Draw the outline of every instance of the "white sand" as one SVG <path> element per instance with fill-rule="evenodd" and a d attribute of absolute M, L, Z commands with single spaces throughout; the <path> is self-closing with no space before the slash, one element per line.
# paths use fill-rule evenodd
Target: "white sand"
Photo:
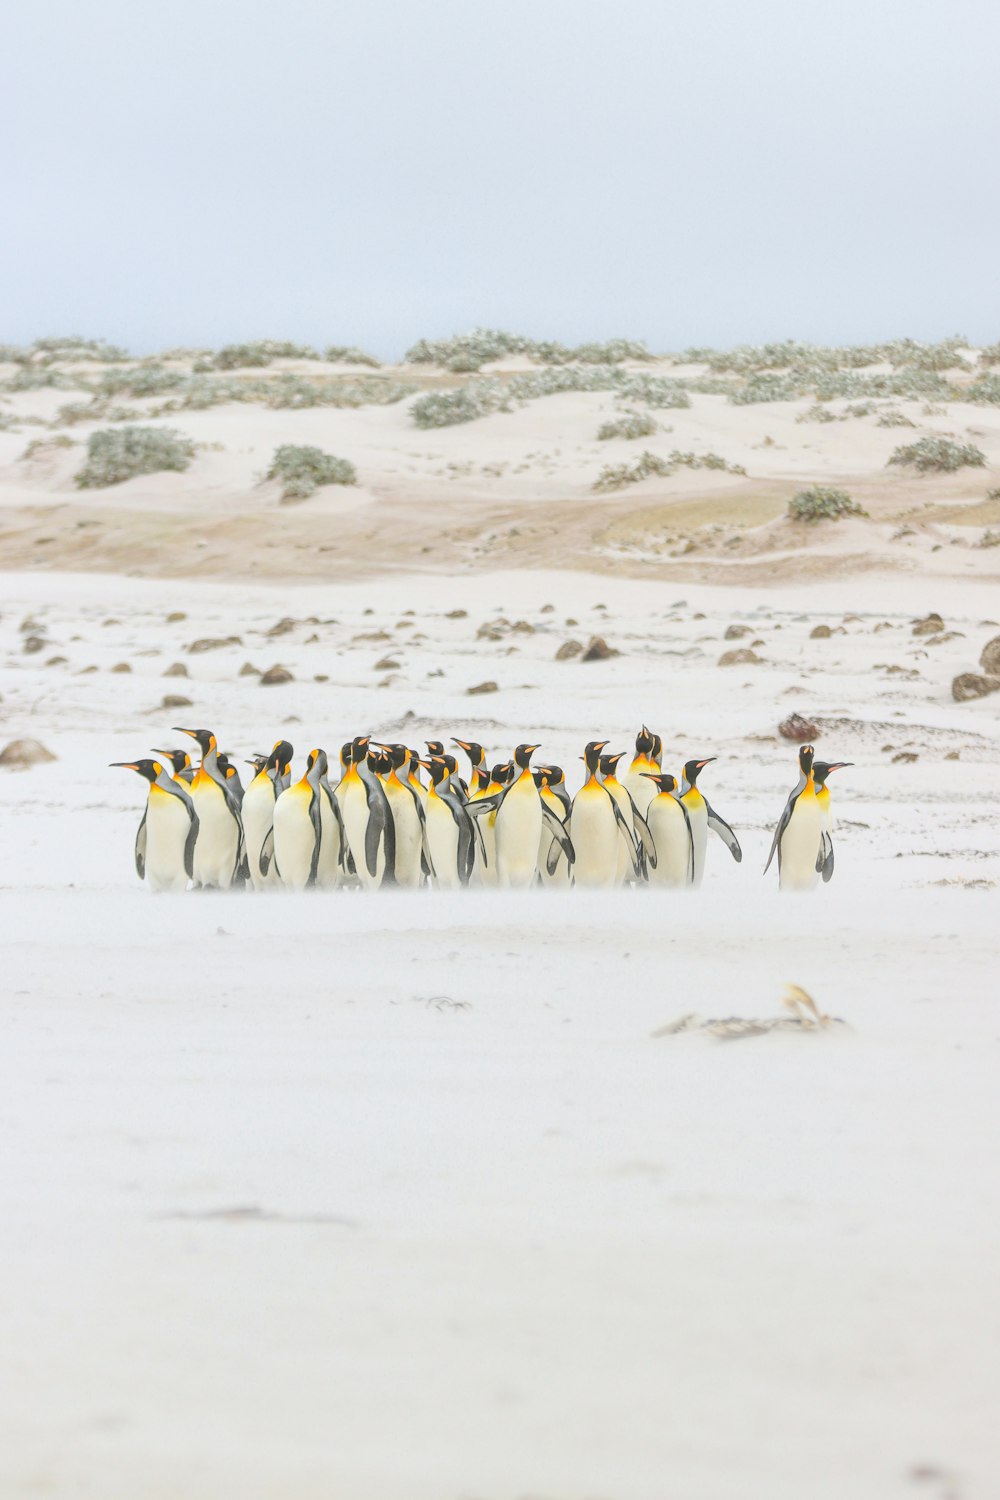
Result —
<path fill-rule="evenodd" d="M 1 576 L 2 739 L 37 736 L 60 760 L 0 779 L 3 1140 L 0 1493 L 119 1500 L 351 1496 L 351 1500 L 664 1500 L 888 1500 L 909 1495 L 991 1500 L 1000 1470 L 996 1011 L 998 698 L 956 706 L 949 685 L 997 631 L 997 591 L 986 581 L 882 575 L 756 592 L 553 573 L 394 577 L 377 583 L 272 587 L 31 574 Z M 130 867 L 141 785 L 105 764 L 171 742 L 170 724 L 209 724 L 231 750 L 249 754 L 286 731 L 300 752 L 359 733 L 473 733 L 497 753 L 530 733 L 574 775 L 581 744 L 599 731 L 623 749 L 643 717 L 662 731 L 671 757 L 718 753 L 704 787 L 744 842 L 741 867 L 715 842 L 700 894 L 225 897 L 151 898 Z M 822 718 L 821 754 L 857 763 L 833 782 L 838 873 L 813 899 L 782 898 L 761 874 L 772 824 L 794 779 L 794 750 L 773 731 L 791 708 Z M 850 1027 L 732 1042 L 651 1034 L 679 1014 L 771 1016 L 791 980 Z M 558 643 L 599 631 L 624 654 L 607 663 L 554 662 Z M 270 690 L 236 674 L 242 661 L 291 666 L 296 683 Z M 910 620 L 935 607 L 958 635 L 936 646 L 911 634 Z M 476 628 L 499 612 L 536 630 L 477 641 Z M 29 613 L 47 628 L 44 651 L 25 657 L 17 627 Z M 721 669 L 719 652 L 755 640 L 763 665 Z M 190 657 L 186 642 L 233 632 L 242 645 Z M 280 616 L 338 621 L 262 634 Z M 811 627 L 848 617 L 841 635 L 811 641 Z M 164 691 L 191 697 L 191 708 L 155 710 Z M 733 619 L 753 624 L 753 636 L 722 643 Z M 501 691 L 468 699 L 466 687 L 489 677 Z M 187 662 L 189 680 L 161 676 L 172 660 Z M 392 650 L 399 672 L 373 667 Z"/>

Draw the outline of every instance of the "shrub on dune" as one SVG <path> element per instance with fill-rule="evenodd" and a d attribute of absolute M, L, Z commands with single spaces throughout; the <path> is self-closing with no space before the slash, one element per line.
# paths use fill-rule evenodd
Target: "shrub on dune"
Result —
<path fill-rule="evenodd" d="M 605 422 L 598 428 L 597 439 L 603 441 L 618 439 L 634 440 L 642 437 L 654 435 L 658 429 L 658 425 L 652 417 L 645 413 L 630 412 L 617 419 Z"/>
<path fill-rule="evenodd" d="M 915 443 L 898 447 L 887 462 L 891 465 L 911 466 L 922 472 L 952 472 L 964 466 L 981 467 L 985 465 L 985 454 L 975 446 L 959 444 L 945 437 L 923 437 Z"/>
<path fill-rule="evenodd" d="M 121 428 L 97 430 L 88 437 L 87 462 L 74 478 L 79 488 L 96 488 L 110 486 L 143 474 L 165 471 L 185 471 L 194 453 L 194 443 L 173 429 L 141 426 L 126 426 Z"/>
<path fill-rule="evenodd" d="M 224 346 L 213 355 L 215 368 L 226 370 L 249 367 L 265 367 L 277 358 L 288 358 L 318 360 L 320 356 L 317 351 L 309 346 L 299 345 L 290 342 L 265 339 Z"/>
<path fill-rule="evenodd" d="M 868 513 L 843 490 L 815 485 L 799 493 L 789 502 L 787 514 L 791 519 L 814 523 L 825 519 L 836 520 L 847 515 L 863 516 Z"/>
<path fill-rule="evenodd" d="M 357 482 L 357 475 L 353 465 L 347 460 L 324 453 L 321 449 L 309 446 L 283 445 L 276 448 L 266 479 L 279 479 L 282 483 L 282 500 L 286 502 L 308 498 L 320 487 L 335 484 L 352 485 Z"/>
<path fill-rule="evenodd" d="M 353 346 L 328 346 L 324 353 L 324 358 L 327 362 L 364 365 L 373 368 L 381 368 L 381 361 L 365 351 Z"/>

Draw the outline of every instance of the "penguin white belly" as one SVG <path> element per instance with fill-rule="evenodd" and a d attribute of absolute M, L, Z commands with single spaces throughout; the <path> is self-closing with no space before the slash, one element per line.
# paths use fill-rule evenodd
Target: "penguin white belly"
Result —
<path fill-rule="evenodd" d="M 684 798 L 684 804 L 687 809 L 690 823 L 693 848 L 694 874 L 691 883 L 695 888 L 701 885 L 705 867 L 708 827 L 708 815 L 704 800 L 698 792 L 692 799 Z"/>
<path fill-rule="evenodd" d="M 282 886 L 290 890 L 303 891 L 308 883 L 312 865 L 315 843 L 315 832 L 309 810 L 312 793 L 310 786 L 296 783 L 281 794 L 275 803 L 273 817 L 274 839 L 274 858 Z"/>
<path fill-rule="evenodd" d="M 184 866 L 184 850 L 191 826 L 188 813 L 180 798 L 151 785 L 146 814 L 146 878 L 151 890 L 157 892 L 186 890 L 188 878 Z"/>
<path fill-rule="evenodd" d="M 421 855 L 422 851 L 422 836 L 420 820 L 413 796 L 409 790 L 397 784 L 390 778 L 385 786 L 395 833 L 395 870 L 396 882 L 403 888 L 415 889 L 421 885 L 422 879 Z"/>
<path fill-rule="evenodd" d="M 653 799 L 646 815 L 657 856 L 656 868 L 648 871 L 650 884 L 682 889 L 689 884 L 691 872 L 691 838 L 683 809 L 670 794 L 663 794 Z"/>
<path fill-rule="evenodd" d="M 321 841 L 317 871 L 317 885 L 325 889 L 332 889 L 340 883 L 342 873 L 341 858 L 341 837 L 340 826 L 330 805 L 326 792 L 321 787 L 318 793 L 320 813 Z"/>
<path fill-rule="evenodd" d="M 428 846 L 433 864 L 437 886 L 442 889 L 458 889 L 461 885 L 458 870 L 458 856 L 459 838 L 458 827 L 451 811 L 439 796 L 434 795 L 428 798 L 426 813 Z"/>
<path fill-rule="evenodd" d="M 817 798 L 804 792 L 797 800 L 781 839 L 780 853 L 781 857 L 779 885 L 780 890 L 797 891 L 811 890 L 819 883 L 820 873 L 816 868 L 822 832 L 822 811 Z"/>
<path fill-rule="evenodd" d="M 275 802 L 273 786 L 269 777 L 263 776 L 254 779 L 246 791 L 241 809 L 244 831 L 246 851 L 251 880 L 255 889 L 274 888 L 280 883 L 277 876 L 271 868 L 265 876 L 260 870 L 260 855 L 262 844 L 272 826 Z"/>
<path fill-rule="evenodd" d="M 508 792 L 497 813 L 495 827 L 497 883 L 501 888 L 528 888 L 536 878 L 539 846 L 543 822 L 541 802 L 530 772 L 525 772 Z"/>
<path fill-rule="evenodd" d="M 367 866 L 365 850 L 369 819 L 367 791 L 359 776 L 355 772 L 342 782 L 336 791 L 343 818 L 348 845 L 353 858 L 358 879 L 364 888 L 374 888 L 380 885 L 384 867 L 384 846 L 380 842 L 376 874 L 372 875 Z"/>
<path fill-rule="evenodd" d="M 199 772 L 192 783 L 191 792 L 200 825 L 194 852 L 193 866 L 195 883 L 204 887 L 230 888 L 234 875 L 239 842 L 239 827 L 230 809 L 223 791 L 211 777 Z"/>
<path fill-rule="evenodd" d="M 618 846 L 621 836 L 607 792 L 601 787 L 586 786 L 577 794 L 572 806 L 570 833 L 576 856 L 573 872 L 574 884 L 603 888 L 613 887 L 617 882 L 618 860 Z"/>
<path fill-rule="evenodd" d="M 639 772 L 629 772 L 621 779 L 641 815 L 645 816 L 647 810 L 657 792 L 655 784 Z"/>

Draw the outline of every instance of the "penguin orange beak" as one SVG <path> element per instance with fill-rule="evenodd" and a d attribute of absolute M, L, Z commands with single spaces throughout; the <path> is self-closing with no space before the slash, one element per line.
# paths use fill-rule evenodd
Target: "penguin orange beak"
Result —
<path fill-rule="evenodd" d="M 134 771 L 138 771 L 138 765 L 135 763 L 109 763 L 109 766 L 115 768 L 121 768 L 130 769 Z"/>
<path fill-rule="evenodd" d="M 697 761 L 696 764 L 699 770 L 708 764 L 713 762 L 719 758 L 715 756 L 713 756 Z"/>
<path fill-rule="evenodd" d="M 197 731 L 196 731 L 178 726 L 172 726 L 172 731 L 182 733 L 194 739 L 197 739 Z"/>
<path fill-rule="evenodd" d="M 838 769 L 846 768 L 851 766 L 855 763 L 840 762 L 842 763 L 831 763 L 828 768 L 827 775 Z"/>

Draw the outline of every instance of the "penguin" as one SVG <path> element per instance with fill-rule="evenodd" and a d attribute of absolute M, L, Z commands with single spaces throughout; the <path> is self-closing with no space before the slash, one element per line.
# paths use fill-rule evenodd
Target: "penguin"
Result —
<path fill-rule="evenodd" d="M 418 889 L 424 882 L 425 865 L 433 864 L 425 855 L 426 837 L 425 830 L 426 822 L 424 801 L 408 777 L 411 753 L 404 744 L 394 744 L 384 748 L 388 756 L 389 772 L 383 779 L 383 786 L 388 803 L 393 826 L 395 843 L 395 876 L 397 884 L 406 889 Z"/>
<path fill-rule="evenodd" d="M 227 889 L 238 880 L 243 858 L 243 833 L 239 806 L 224 774 L 219 768 L 217 739 L 209 730 L 174 727 L 197 741 L 202 751 L 202 759 L 191 784 L 190 792 L 200 823 L 200 828 L 194 851 L 194 881 L 197 886 Z"/>
<path fill-rule="evenodd" d="M 697 778 L 704 767 L 718 757 L 710 757 L 699 760 L 689 760 L 684 766 L 680 795 L 690 818 L 694 851 L 694 876 L 691 884 L 697 887 L 702 884 L 707 846 L 707 835 L 710 828 L 722 838 L 737 863 L 742 861 L 742 851 L 736 835 L 726 822 L 716 813 L 697 786 Z"/>
<path fill-rule="evenodd" d="M 478 858 L 473 883 L 488 887 L 497 887 L 497 870 L 495 825 L 500 796 L 513 779 L 514 766 L 512 761 L 495 765 L 489 773 L 485 790 L 479 795 L 474 795 L 471 800 L 474 805 L 482 801 L 488 805 L 484 816 L 479 817 L 477 806 L 472 809 L 477 818 L 483 845 L 483 856 Z"/>
<path fill-rule="evenodd" d="M 286 740 L 278 740 L 267 757 L 255 756 L 250 763 L 257 766 L 257 773 L 246 789 L 241 808 L 245 848 L 250 880 L 256 890 L 280 886 L 280 878 L 272 863 L 266 874 L 261 869 L 262 854 L 272 828 L 276 800 L 285 787 L 294 747 Z"/>
<path fill-rule="evenodd" d="M 779 889 L 794 891 L 812 890 L 817 884 L 825 862 L 823 807 L 817 795 L 813 771 L 814 749 L 811 745 L 802 745 L 799 751 L 799 781 L 789 796 L 775 831 L 764 873 L 768 870 L 775 855 L 778 861 Z"/>
<path fill-rule="evenodd" d="M 648 779 L 651 774 L 655 775 L 660 769 L 659 759 L 654 759 L 653 753 L 657 738 L 644 723 L 635 740 L 635 755 L 621 781 L 640 813 L 644 815 L 649 803 L 656 794 L 655 785 Z"/>
<path fill-rule="evenodd" d="M 694 884 L 694 845 L 690 815 L 679 793 L 678 784 L 674 775 L 644 771 L 654 793 L 647 809 L 646 818 L 655 847 L 657 858 L 648 875 L 651 884 L 680 888 Z"/>
<path fill-rule="evenodd" d="M 854 763 L 830 763 L 813 761 L 813 777 L 817 789 L 816 793 L 821 811 L 821 850 L 822 864 L 821 871 L 823 883 L 828 883 L 834 873 L 834 858 L 832 836 L 832 817 L 830 807 L 830 794 L 826 782 L 828 775 L 836 770 L 848 767 Z"/>
<path fill-rule="evenodd" d="M 439 889 L 455 889 L 469 884 L 476 858 L 477 832 L 467 805 L 451 785 L 452 775 L 445 756 L 434 756 L 420 762 L 430 775 L 426 807 L 426 839 L 436 884 Z"/>
<path fill-rule="evenodd" d="M 308 753 L 306 771 L 302 778 L 280 794 L 274 803 L 272 828 L 265 840 L 260 857 L 260 866 L 265 877 L 274 865 L 284 889 L 300 891 L 316 884 L 319 872 L 323 833 L 321 777 L 325 774 L 327 761 L 324 752 L 313 750 Z"/>
<path fill-rule="evenodd" d="M 194 853 L 199 833 L 199 821 L 191 795 L 185 786 L 168 773 L 161 762 L 149 758 L 130 763 L 111 763 L 116 767 L 128 769 L 141 775 L 149 784 L 147 801 L 135 840 L 135 868 L 140 879 L 146 879 L 153 892 L 185 890 L 194 870 Z"/>
<path fill-rule="evenodd" d="M 536 878 L 539 847 L 543 822 L 543 805 L 530 768 L 530 759 L 537 745 L 522 744 L 517 747 L 514 757 L 516 773 L 509 785 L 505 787 L 498 802 L 494 827 L 495 839 L 497 884 L 502 888 L 524 888 L 533 884 Z"/>
<path fill-rule="evenodd" d="M 618 884 L 622 884 L 629 878 L 636 879 L 645 878 L 647 861 L 655 864 L 656 852 L 648 826 L 625 787 L 618 781 L 616 773 L 618 763 L 623 757 L 624 751 L 613 755 L 602 755 L 599 763 L 600 779 L 622 813 L 624 823 L 631 835 L 629 843 L 623 837 L 619 847 Z"/>
<path fill-rule="evenodd" d="M 263 770 L 269 757 L 259 752 L 247 758 L 244 763 L 253 767 L 255 777 Z"/>
<path fill-rule="evenodd" d="M 453 738 L 452 742 L 461 748 L 470 759 L 471 775 L 468 791 L 470 797 L 485 795 L 489 785 L 490 777 L 484 749 L 480 744 Z"/>
<path fill-rule="evenodd" d="M 184 750 L 168 750 L 152 747 L 154 755 L 161 756 L 170 762 L 174 777 L 188 786 L 193 780 L 195 772 L 190 755 Z"/>
<path fill-rule="evenodd" d="M 217 759 L 218 765 L 225 777 L 231 793 L 235 799 L 238 806 L 242 806 L 244 789 L 236 767 L 232 764 L 228 755 L 219 751 Z"/>
<path fill-rule="evenodd" d="M 383 884 L 391 884 L 394 878 L 394 830 L 385 791 L 375 772 L 367 763 L 370 736 L 359 736 L 345 747 L 341 757 L 345 770 L 335 793 L 340 806 L 348 843 L 357 875 L 364 888 L 376 888 Z"/>
<path fill-rule="evenodd" d="M 608 741 L 588 742 L 583 757 L 587 773 L 584 784 L 573 799 L 569 827 L 576 858 L 573 872 L 575 884 L 609 889 L 618 883 L 619 859 L 619 845 L 623 839 L 627 840 L 629 849 L 634 852 L 634 839 L 631 828 L 625 823 L 623 812 L 600 778 L 601 753 Z"/>
<path fill-rule="evenodd" d="M 319 772 L 318 780 L 321 836 L 320 856 L 317 868 L 316 882 L 322 889 L 334 888 L 342 884 L 346 874 L 347 842 L 341 809 L 328 778 L 328 756 L 322 749 L 315 751 Z"/>
<path fill-rule="evenodd" d="M 538 860 L 538 870 L 541 883 L 547 886 L 568 886 L 571 882 L 571 869 L 569 863 L 562 856 L 562 851 L 547 822 L 542 827 L 539 845 Z M 533 776 L 543 804 L 564 824 L 571 810 L 571 802 L 565 787 L 564 774 L 560 766 L 547 766 L 534 769 Z"/>

